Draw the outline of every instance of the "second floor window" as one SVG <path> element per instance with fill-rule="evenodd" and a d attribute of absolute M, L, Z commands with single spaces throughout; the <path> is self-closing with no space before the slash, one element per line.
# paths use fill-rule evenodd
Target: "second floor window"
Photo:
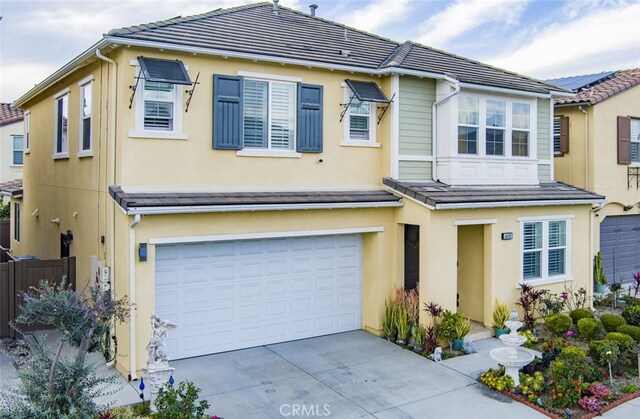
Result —
<path fill-rule="evenodd" d="M 25 142 L 24 146 L 25 150 L 29 150 L 30 148 L 30 114 L 31 113 L 27 112 L 24 115 L 24 134 Z"/>
<path fill-rule="evenodd" d="M 244 102 L 243 126 L 244 130 L 244 148 L 276 149 L 281 150 L 295 150 L 296 98 L 296 83 L 245 79 L 243 96 Z"/>
<path fill-rule="evenodd" d="M 80 111 L 81 115 L 80 126 L 80 151 L 88 151 L 92 149 L 91 132 L 92 108 L 92 82 L 85 84 L 80 87 Z"/>
<path fill-rule="evenodd" d="M 486 154 L 502 156 L 504 155 L 504 142 L 506 126 L 506 102 L 499 100 L 487 100 L 486 103 Z"/>
<path fill-rule="evenodd" d="M 23 165 L 23 136 L 13 136 L 13 154 L 12 165 Z"/>
<path fill-rule="evenodd" d="M 512 155 L 523 157 L 529 156 L 530 128 L 530 105 L 525 103 L 512 103 Z"/>
<path fill-rule="evenodd" d="M 633 119 L 632 117 L 630 127 L 631 125 L 631 139 L 630 137 L 631 161 L 633 163 L 640 163 L 640 119 Z"/>
<path fill-rule="evenodd" d="M 458 126 L 458 154 L 478 154 L 478 149 L 479 114 L 479 102 L 478 98 L 462 96 L 459 101 Z"/>
<path fill-rule="evenodd" d="M 151 82 L 145 81 L 143 90 L 144 112 L 144 130 L 173 131 L 174 127 L 174 116 L 175 88 L 174 84 L 159 82 Z"/>
<path fill-rule="evenodd" d="M 55 154 L 64 155 L 68 153 L 68 108 L 69 94 L 65 93 L 55 99 Z"/>

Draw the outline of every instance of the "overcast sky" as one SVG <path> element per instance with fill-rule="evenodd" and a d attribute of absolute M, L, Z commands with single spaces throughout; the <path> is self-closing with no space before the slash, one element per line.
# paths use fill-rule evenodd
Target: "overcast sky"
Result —
<path fill-rule="evenodd" d="M 307 11 L 310 3 L 319 4 L 317 15 L 400 41 L 412 40 L 460 55 L 542 79 L 635 67 L 640 67 L 640 0 L 569 0 L 565 1 L 523 0 L 281 0 L 281 5 Z M 103 34 L 114 28 L 200 13 L 223 7 L 251 3 L 245 0 L 0 0 L 0 101 L 11 102 L 100 39 Z"/>

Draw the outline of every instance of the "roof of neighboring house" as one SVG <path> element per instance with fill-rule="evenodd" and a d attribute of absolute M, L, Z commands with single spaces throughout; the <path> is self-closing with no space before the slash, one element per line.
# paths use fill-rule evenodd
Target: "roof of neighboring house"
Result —
<path fill-rule="evenodd" d="M 513 186 L 509 187 L 497 186 L 453 186 L 434 181 L 420 182 L 410 182 L 400 181 L 390 178 L 385 178 L 383 182 L 387 186 L 398 192 L 437 209 L 487 207 L 514 206 L 530 206 L 539 203 L 540 205 L 583 204 L 595 203 L 604 201 L 605 197 L 561 182 L 542 182 L 537 186 Z"/>
<path fill-rule="evenodd" d="M 23 183 L 22 179 L 16 179 L 14 180 L 8 181 L 0 183 L 0 195 L 7 196 L 17 196 L 23 194 Z"/>
<path fill-rule="evenodd" d="M 23 110 L 13 108 L 11 104 L 7 103 L 0 103 L 0 126 L 2 126 L 21 121 L 24 119 Z"/>
<path fill-rule="evenodd" d="M 105 53 L 120 45 L 144 46 L 206 53 L 264 60 L 285 61 L 294 64 L 325 67 L 374 74 L 385 74 L 390 71 L 398 73 L 406 72 L 423 76 L 454 78 L 463 83 L 543 94 L 567 94 L 569 91 L 547 83 L 412 42 L 401 43 L 316 16 L 280 6 L 277 15 L 273 10 L 273 2 L 263 2 L 224 9 L 218 9 L 202 14 L 185 17 L 179 16 L 166 20 L 111 30 L 100 41 L 17 100 L 16 104 L 20 106 L 53 83 L 95 58 L 96 48 Z"/>
<path fill-rule="evenodd" d="M 588 105 L 593 105 L 603 101 L 621 92 L 640 84 L 640 68 L 633 68 L 635 69 L 620 70 L 602 78 L 595 82 L 589 83 L 584 87 L 577 90 L 576 96 L 569 98 L 561 98 L 555 100 L 555 104 L 560 106 L 564 105 L 569 106 L 585 104 Z"/>
<path fill-rule="evenodd" d="M 614 71 L 609 71 L 592 74 L 589 74 L 559 78 L 555 79 L 549 79 L 545 81 L 548 83 L 553 84 L 570 90 L 576 92 L 583 88 L 597 83 L 615 73 Z"/>
<path fill-rule="evenodd" d="M 143 213 L 202 212 L 274 210 L 285 209 L 281 207 L 290 205 L 291 209 L 336 208 L 402 206 L 401 199 L 391 193 L 381 190 L 339 191 L 270 192 L 182 192 L 174 193 L 154 192 L 148 193 L 126 192 L 119 186 L 110 186 L 109 193 L 116 203 L 130 214 Z"/>

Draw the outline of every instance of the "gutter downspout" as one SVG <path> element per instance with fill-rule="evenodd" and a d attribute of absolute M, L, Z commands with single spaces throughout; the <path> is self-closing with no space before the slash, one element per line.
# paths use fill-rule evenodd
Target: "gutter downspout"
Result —
<path fill-rule="evenodd" d="M 116 155 L 115 151 L 116 137 L 116 109 L 117 87 L 117 63 L 101 53 L 100 49 L 96 49 L 95 52 L 96 57 L 110 64 L 112 68 L 110 75 L 108 102 L 107 146 L 108 156 L 108 171 L 107 175 L 108 185 L 107 186 L 115 184 L 115 172 L 116 166 L 115 159 Z M 115 202 L 111 200 L 111 205 L 105 205 L 110 211 L 106 218 L 110 221 L 110 232 L 109 249 L 108 253 L 111 270 L 111 287 L 112 297 L 115 297 L 115 268 L 114 261 L 115 257 Z M 135 350 L 135 339 L 130 335 L 131 347 Z M 133 364 L 133 375 L 130 376 L 135 378 L 135 364 Z M 132 313 L 133 313 L 133 305 L 135 301 L 130 300 Z M 115 331 L 115 323 L 112 326 Z"/>
<path fill-rule="evenodd" d="M 434 181 L 438 181 L 437 170 L 437 105 L 438 105 L 458 94 L 460 91 L 460 85 L 457 80 L 446 77 L 444 80 L 454 85 L 454 91 L 447 96 L 440 100 L 438 100 L 432 104 L 432 178 Z"/>
<path fill-rule="evenodd" d="M 140 222 L 141 218 L 140 214 L 135 214 L 133 222 L 130 224 L 129 237 L 129 290 L 130 316 L 129 320 L 130 342 L 130 349 L 129 353 L 130 365 L 130 381 L 137 380 L 136 369 L 136 333 L 135 310 L 134 306 L 135 300 L 135 235 L 135 228 Z"/>
<path fill-rule="evenodd" d="M 584 119 L 585 141 L 585 189 L 589 190 L 589 147 L 588 116 L 588 112 L 584 110 L 582 106 L 577 107 L 584 115 Z"/>

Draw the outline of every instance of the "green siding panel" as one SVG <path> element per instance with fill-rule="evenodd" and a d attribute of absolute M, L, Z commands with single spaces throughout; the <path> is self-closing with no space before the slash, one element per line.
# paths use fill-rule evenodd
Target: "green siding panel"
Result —
<path fill-rule="evenodd" d="M 428 156 L 432 155 L 432 105 L 435 101 L 436 95 L 435 91 L 436 87 L 435 80 L 402 76 L 399 81 L 399 155 L 413 155 Z M 422 162 L 410 162 L 414 163 L 424 163 Z"/>
<path fill-rule="evenodd" d="M 552 180 L 551 177 L 551 169 L 550 165 L 544 165 L 540 164 L 539 166 L 538 164 L 538 179 L 542 181 L 548 181 Z"/>
<path fill-rule="evenodd" d="M 399 161 L 399 180 L 432 180 L 432 162 L 414 161 Z"/>
<path fill-rule="evenodd" d="M 550 157 L 550 148 L 551 144 L 550 131 L 550 99 L 537 99 L 537 134 L 538 138 L 537 149 L 537 155 L 538 159 L 548 160 Z"/>

